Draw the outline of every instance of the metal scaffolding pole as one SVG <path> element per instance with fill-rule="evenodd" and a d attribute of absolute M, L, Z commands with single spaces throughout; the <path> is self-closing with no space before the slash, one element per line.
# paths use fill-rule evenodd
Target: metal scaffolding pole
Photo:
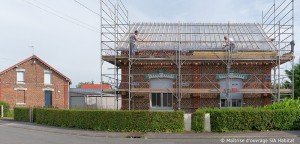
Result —
<path fill-rule="evenodd" d="M 177 92 L 178 98 L 178 108 L 180 111 L 181 107 L 181 97 L 182 99 L 181 90 L 181 83 L 182 79 L 180 78 L 182 78 L 181 73 L 181 67 L 182 65 L 180 57 L 181 59 L 181 36 L 180 31 L 181 31 L 180 27 L 181 23 L 179 23 L 178 32 L 179 37 L 178 38 L 178 58 L 177 56 L 178 60 L 177 58 L 178 73 L 178 94 Z"/>
<path fill-rule="evenodd" d="M 227 73 L 226 82 L 227 80 L 226 92 L 226 96 L 228 101 L 227 102 L 229 103 L 229 107 L 232 107 L 232 102 L 231 91 L 230 87 L 231 89 L 231 81 L 230 74 L 232 62 L 231 55 L 232 47 L 230 43 L 230 24 L 228 21 L 228 33 L 227 37 L 228 35 L 227 43 L 228 47 L 227 48 L 227 68 L 226 66 Z"/>
<path fill-rule="evenodd" d="M 119 39 L 119 33 L 118 20 L 119 22 L 118 16 L 119 10 L 118 12 L 119 8 L 119 0 L 117 0 L 117 4 L 115 6 L 115 15 L 114 19 L 115 17 L 114 23 L 116 24 L 115 27 L 115 40 L 116 40 L 114 44 L 114 49 L 115 47 L 114 52 L 115 57 L 114 60 L 115 58 L 114 65 L 114 77 L 113 82 L 114 88 L 113 86 L 115 99 L 114 101 L 114 104 L 116 104 L 117 98 L 117 92 L 116 90 L 118 87 L 117 83 L 118 79 L 118 70 L 117 61 L 116 61 L 118 53 L 117 52 L 117 47 Z"/>
<path fill-rule="evenodd" d="M 282 85 L 281 80 L 281 71 L 280 73 L 281 69 L 280 67 L 281 63 L 281 59 L 280 61 L 281 58 L 280 54 L 281 56 L 281 47 L 280 47 L 281 45 L 279 42 L 278 46 L 279 51 L 278 55 L 279 53 L 278 58 L 278 65 L 277 63 L 278 67 L 277 66 L 278 70 L 278 77 L 277 75 L 278 79 L 277 94 L 278 101 L 282 100 L 281 99 L 280 91 L 281 89 L 281 83 Z M 281 34 L 280 36 L 280 20 L 278 24 L 279 30 L 278 29 L 279 33 L 278 38 L 279 39 L 278 41 L 280 42 L 281 39 L 280 38 Z"/>
<path fill-rule="evenodd" d="M 103 94 L 103 82 L 102 84 L 103 80 L 102 78 L 103 68 L 103 61 L 102 56 L 103 52 L 102 49 L 103 51 L 102 36 L 102 4 L 103 0 L 100 0 L 100 28 L 101 26 L 100 31 L 100 95 L 102 100 Z M 101 110 L 102 108 L 102 101 L 101 103 Z"/>
<path fill-rule="evenodd" d="M 128 110 L 131 110 L 131 78 L 132 80 L 131 72 L 131 68 L 132 64 L 131 66 L 132 61 L 131 57 L 132 53 L 131 53 L 132 51 L 129 47 L 128 58 Z M 131 26 L 129 21 L 129 35 L 130 37 Z M 130 42 L 130 39 L 129 40 Z"/>
<path fill-rule="evenodd" d="M 292 85 L 292 99 L 296 98 L 295 97 L 294 88 L 295 90 L 295 82 L 294 84 L 295 76 L 294 61 L 295 57 L 294 56 L 294 51 L 293 53 L 293 57 L 291 62 L 292 64 L 292 83 L 291 81 Z M 292 41 L 294 41 L 294 1 L 292 1 Z"/>

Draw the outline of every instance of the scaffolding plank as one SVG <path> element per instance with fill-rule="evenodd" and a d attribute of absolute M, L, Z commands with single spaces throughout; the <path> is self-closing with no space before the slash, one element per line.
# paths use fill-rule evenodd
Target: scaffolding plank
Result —
<path fill-rule="evenodd" d="M 207 89 L 189 88 L 181 88 L 182 93 L 185 94 L 191 94 L 196 93 L 194 94 L 200 93 L 198 94 L 216 93 L 220 93 L 225 92 L 225 89 Z M 159 92 L 172 93 L 176 93 L 177 91 L 177 89 L 175 88 L 168 88 L 164 89 L 154 88 L 133 88 L 132 87 L 131 92 L 142 93 Z M 240 89 L 233 93 L 239 93 L 260 94 L 271 93 L 269 94 L 275 93 L 274 89 Z M 280 92 L 283 93 L 291 93 L 291 89 L 280 89 Z M 117 89 L 117 91 L 128 91 L 128 89 Z"/>

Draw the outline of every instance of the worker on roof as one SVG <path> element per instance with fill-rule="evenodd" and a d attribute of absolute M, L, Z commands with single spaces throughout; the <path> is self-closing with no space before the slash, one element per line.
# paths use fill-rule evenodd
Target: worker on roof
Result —
<path fill-rule="evenodd" d="M 235 48 L 235 44 L 233 38 L 229 38 L 225 35 L 224 34 L 224 39 L 226 42 L 226 44 L 222 47 L 225 48 L 230 48 L 230 52 L 231 51 Z"/>
<path fill-rule="evenodd" d="M 139 33 L 136 29 L 134 33 L 134 35 L 133 33 L 130 37 L 130 51 L 131 55 L 135 55 L 136 53 L 137 52 L 138 52 L 136 41 L 142 41 L 138 36 Z"/>

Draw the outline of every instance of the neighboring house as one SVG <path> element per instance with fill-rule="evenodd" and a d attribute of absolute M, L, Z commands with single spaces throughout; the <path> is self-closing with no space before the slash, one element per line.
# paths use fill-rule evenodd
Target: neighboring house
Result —
<path fill-rule="evenodd" d="M 35 55 L 34 55 L 20 62 L 1 72 L 0 73 L 0 101 L 4 101 L 10 104 L 11 107 L 21 106 L 28 107 L 49 107 L 68 108 L 69 104 L 69 87 L 71 83 L 70 79 L 48 64 L 44 61 Z"/>
<path fill-rule="evenodd" d="M 282 53 L 276 52 L 276 47 L 263 31 L 259 24 L 251 23 L 234 23 L 230 24 L 224 23 L 134 23 L 129 26 L 131 32 L 124 35 L 122 39 L 114 49 L 110 48 L 103 49 L 102 56 L 103 60 L 113 65 L 121 71 L 120 78 L 117 74 L 112 78 L 121 81 L 118 85 L 116 92 L 122 95 L 122 109 L 170 110 L 179 109 L 192 112 L 199 108 L 208 107 L 231 107 L 254 106 L 263 106 L 271 103 L 272 96 L 277 94 L 272 86 L 271 79 L 271 70 L 277 66 L 278 56 L 281 53 L 280 64 L 282 64 L 292 60 L 292 55 L 289 55 L 289 50 Z M 130 33 L 132 34 L 137 29 L 140 33 L 139 37 L 145 41 L 136 42 L 137 46 L 138 52 L 132 54 L 128 54 Z M 225 35 L 233 39 L 234 46 L 228 47 L 229 41 L 224 40 Z M 289 89 L 283 89 L 280 93 L 290 93 Z"/>
<path fill-rule="evenodd" d="M 70 108 L 83 108 L 102 109 L 120 109 L 121 107 L 121 97 L 118 98 L 116 97 L 112 94 L 107 93 L 103 93 L 103 95 L 101 95 L 101 92 L 99 88 L 97 89 L 77 88 L 70 88 Z"/>

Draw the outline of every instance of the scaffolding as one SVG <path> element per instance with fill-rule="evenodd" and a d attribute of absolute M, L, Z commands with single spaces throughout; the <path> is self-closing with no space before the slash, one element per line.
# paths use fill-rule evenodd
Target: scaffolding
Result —
<path fill-rule="evenodd" d="M 275 0 L 273 5 L 267 13 L 262 13 L 262 24 L 250 23 L 130 23 L 128 17 L 128 11 L 121 0 L 101 0 L 100 10 L 101 20 L 101 50 L 100 54 L 101 66 L 101 86 L 104 80 L 110 83 L 113 87 L 111 91 L 116 95 L 116 104 L 121 95 L 127 95 L 127 97 L 122 97 L 122 101 L 128 101 L 128 109 L 141 109 L 143 102 L 138 102 L 139 97 L 149 98 L 149 93 L 170 93 L 176 99 L 175 104 L 177 109 L 186 109 L 198 107 L 186 99 L 183 103 L 182 98 L 198 97 L 203 97 L 223 95 L 230 101 L 232 100 L 233 91 L 230 87 L 233 77 L 241 77 L 245 76 L 240 72 L 247 73 L 248 78 L 244 80 L 244 87 L 236 92 L 247 95 L 272 94 L 279 100 L 282 93 L 289 95 L 293 98 L 293 78 L 288 88 L 282 88 L 283 76 L 280 72 L 281 64 L 291 63 L 292 70 L 294 55 L 288 47 L 293 39 L 294 27 L 293 0 L 285 0 L 279 4 L 275 4 Z M 161 68 L 174 75 L 174 81 L 171 88 L 150 88 L 150 79 L 145 79 L 145 75 L 158 72 L 165 73 L 161 71 Z M 139 36 L 143 41 L 137 42 L 139 53 L 135 55 L 130 54 L 129 46 L 130 36 L 136 29 L 140 32 Z M 223 38 L 224 35 L 234 39 L 234 48 L 228 47 L 224 49 L 224 45 L 229 44 L 230 40 L 224 41 Z M 220 88 L 220 84 L 217 79 L 224 76 L 226 80 L 226 88 Z M 271 68 L 264 70 L 260 69 L 259 66 L 265 66 Z M 270 71 L 273 67 L 273 77 L 266 71 Z M 212 104 L 212 105 L 221 107 L 221 102 Z M 240 69 L 238 74 L 233 72 L 234 69 Z M 288 21 L 283 23 L 282 21 L 288 19 Z M 194 68 L 192 74 L 190 68 Z M 101 87 L 102 92 L 106 90 Z M 269 20 L 273 15 L 273 19 Z M 254 67 L 249 68 L 250 65 Z"/>
<path fill-rule="evenodd" d="M 273 95 L 275 96 L 277 101 L 281 101 L 281 88 L 285 85 L 291 89 L 291 92 L 286 94 L 291 98 L 294 99 L 294 44 L 295 46 L 294 39 L 294 0 L 274 0 L 273 4 L 264 14 L 264 10 L 262 13 L 262 27 L 268 37 L 273 43 L 276 48 L 277 52 L 276 66 L 273 69 L 273 82 L 274 91 Z M 282 74 L 282 70 L 284 67 L 291 70 L 292 74 L 290 75 L 286 74 Z M 290 60 L 286 64 L 281 62 L 285 56 L 289 55 Z M 288 81 L 288 83 L 285 82 Z"/>
<path fill-rule="evenodd" d="M 118 104 L 119 97 L 119 93 L 117 90 L 119 86 L 120 82 L 120 68 L 118 65 L 119 60 L 118 58 L 119 52 L 116 48 L 119 43 L 124 36 L 128 34 L 129 28 L 128 11 L 121 0 L 100 0 L 100 43 L 100 83 L 101 87 L 100 88 L 102 92 L 112 92 L 115 96 L 115 109 L 119 109 Z M 113 56 L 113 63 L 106 65 L 102 57 L 106 55 Z M 103 89 L 103 83 L 108 83 L 112 86 L 112 90 L 107 90 Z M 103 97 L 102 93 L 100 97 Z"/>

